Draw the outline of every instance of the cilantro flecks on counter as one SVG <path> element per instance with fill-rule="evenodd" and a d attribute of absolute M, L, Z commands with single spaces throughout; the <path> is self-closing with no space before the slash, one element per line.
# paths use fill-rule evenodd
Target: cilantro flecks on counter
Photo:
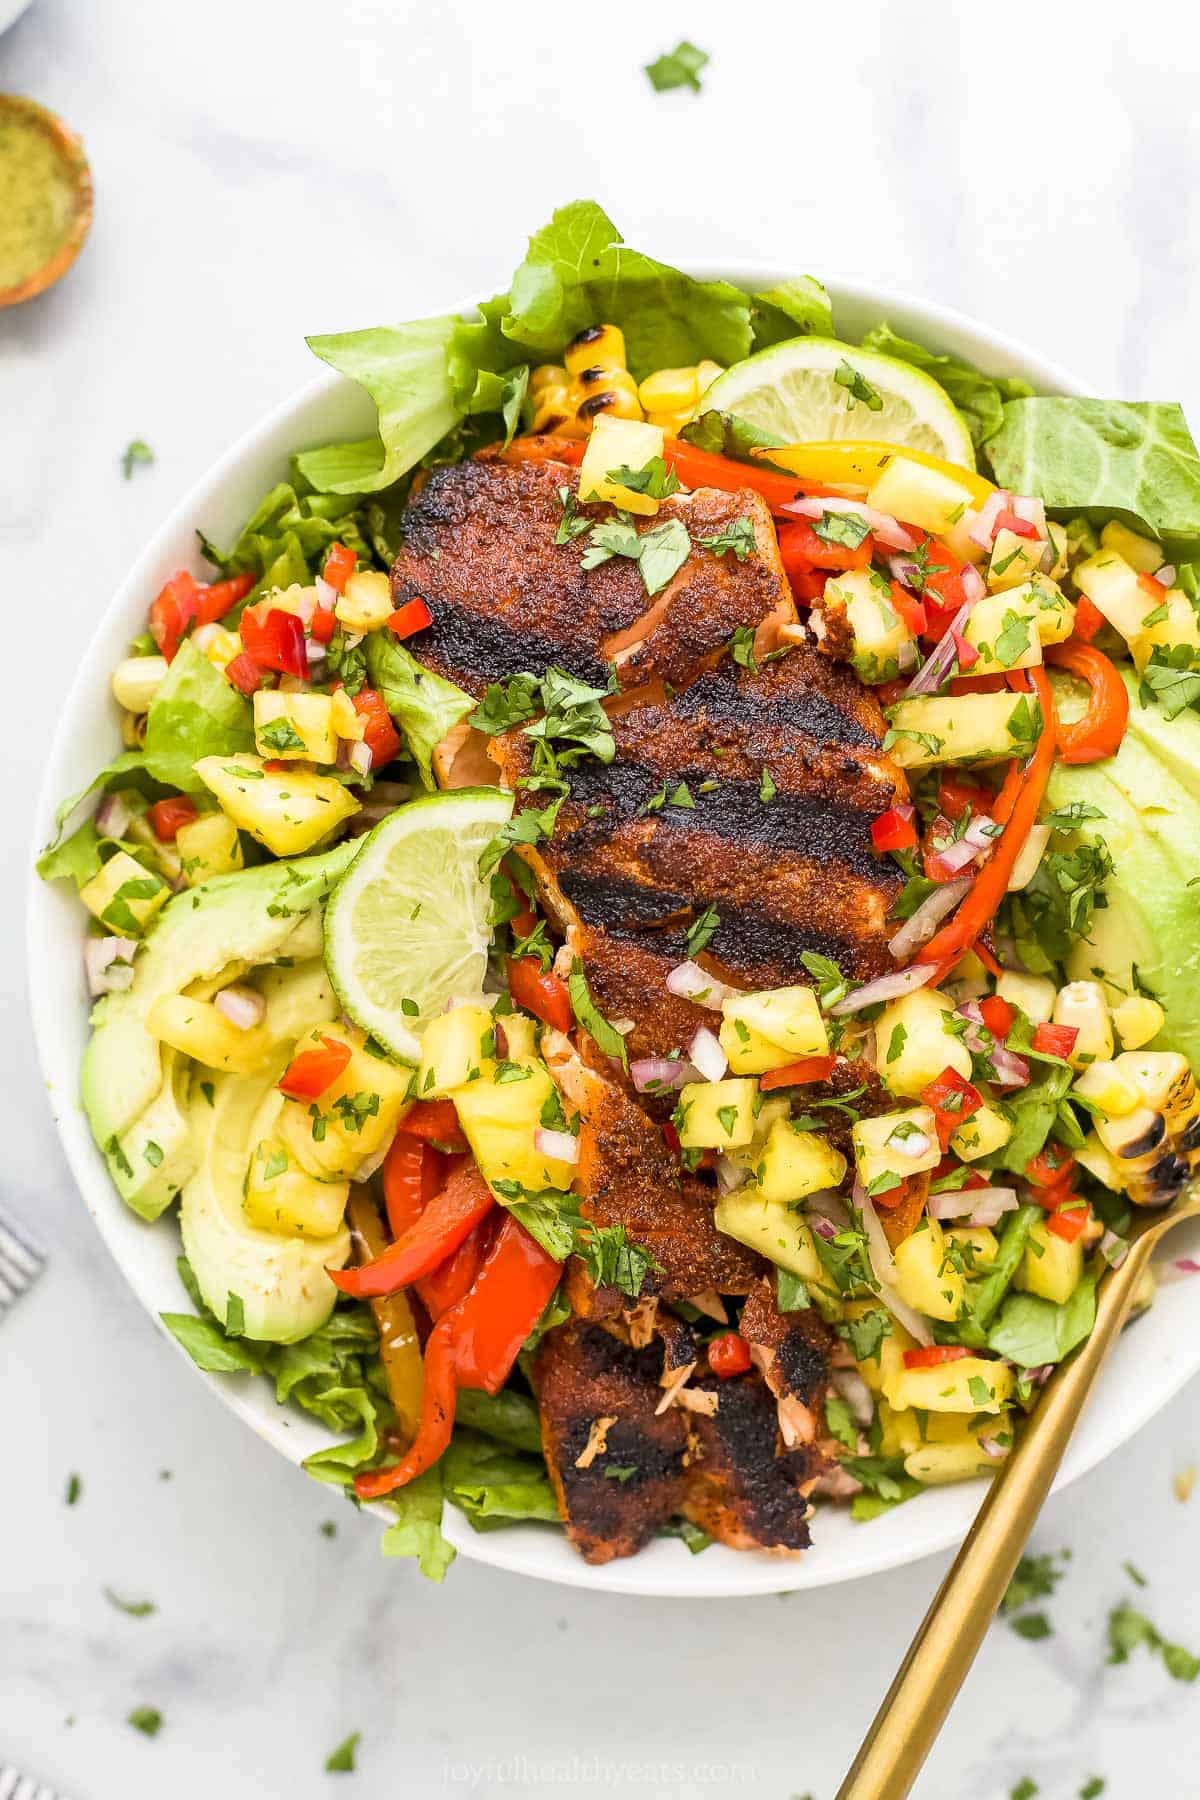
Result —
<path fill-rule="evenodd" d="M 168 576 L 111 676 L 121 738 L 86 793 L 66 801 L 39 870 L 79 890 L 93 1030 L 83 1069 L 83 1104 L 118 1193 L 144 1221 L 178 1218 L 180 1303 L 163 1321 L 202 1370 L 262 1382 L 329 1430 L 308 1473 L 393 1511 L 383 1548 L 440 1581 L 454 1557 L 440 1525 L 447 1500 L 478 1530 L 559 1522 L 589 1561 L 631 1554 L 657 1535 L 794 1554 L 808 1546 L 814 1498 L 866 1521 L 934 1486 L 1000 1468 L 1047 1376 L 1092 1330 L 1098 1280 L 1124 1256 L 1135 1208 L 1175 1200 L 1200 1158 L 1196 986 L 1200 915 L 1200 465 L 1178 409 L 1039 396 L 877 324 L 860 344 L 838 342 L 828 296 L 809 278 L 757 293 L 687 275 L 626 246 L 598 206 L 577 201 L 535 234 L 508 290 L 473 313 L 312 340 L 317 355 L 366 389 L 379 418 L 370 438 L 303 449 L 227 548 L 200 534 L 198 559 Z M 1004 1603 L 1014 1631 L 1047 1637 L 1059 1558 L 1027 1556 Z M 1114 1661 L 1142 1645 L 1190 1680 L 1193 1660 L 1127 1604 L 1109 1622 Z M 648 69 L 655 87 L 696 86 L 705 55 L 686 43 Z M 153 454 L 134 439 L 121 462 L 127 478 Z M 326 1766 L 353 1769 L 356 1733 Z M 104 1591 L 132 1619 L 153 1606 Z"/>

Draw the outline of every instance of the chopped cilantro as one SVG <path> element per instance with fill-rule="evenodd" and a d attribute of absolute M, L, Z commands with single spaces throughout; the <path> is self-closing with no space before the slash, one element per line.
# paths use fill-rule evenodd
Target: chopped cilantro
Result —
<path fill-rule="evenodd" d="M 700 73 L 710 60 L 709 54 L 687 40 L 681 39 L 673 51 L 663 53 L 643 69 L 656 93 L 687 87 L 697 94 L 701 91 Z"/>

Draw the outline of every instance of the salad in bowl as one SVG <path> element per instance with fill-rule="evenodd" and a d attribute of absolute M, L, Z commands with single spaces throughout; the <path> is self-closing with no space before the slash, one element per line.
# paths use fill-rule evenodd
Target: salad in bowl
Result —
<path fill-rule="evenodd" d="M 1098 1277 L 1122 1256 L 1134 1208 L 1171 1205 L 1200 1158 L 1196 976 L 1200 635 L 1200 464 L 1179 407 L 1040 394 L 875 324 L 841 341 L 826 291 L 810 278 L 755 291 L 693 277 L 627 248 L 597 206 L 577 201 L 536 234 L 507 291 L 473 311 L 311 341 L 317 355 L 366 390 L 378 420 L 371 436 L 301 448 L 230 545 L 199 537 L 199 556 L 145 595 L 145 628 L 112 667 L 113 755 L 85 793 L 68 798 L 38 872 L 74 884 L 89 921 L 83 971 L 94 1006 L 80 1084 L 88 1125 L 117 1193 L 146 1228 L 178 1237 L 180 1299 L 163 1321 L 201 1368 L 263 1383 L 333 1433 L 304 1466 L 393 1514 L 385 1545 L 442 1573 L 447 1502 L 479 1531 L 539 1522 L 598 1565 L 674 1536 L 673 1549 L 800 1555 L 838 1505 L 864 1523 L 922 1492 L 1000 1468 L 1049 1371 L 1091 1330 Z"/>

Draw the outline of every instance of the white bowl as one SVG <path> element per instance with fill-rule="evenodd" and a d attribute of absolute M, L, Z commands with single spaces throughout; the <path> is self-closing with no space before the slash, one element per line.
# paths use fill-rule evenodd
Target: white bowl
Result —
<path fill-rule="evenodd" d="M 52 836 L 54 810 L 64 796 L 81 789 L 120 746 L 107 676 L 131 638 L 144 629 L 147 605 L 171 571 L 184 564 L 205 575 L 195 550 L 197 525 L 218 542 L 230 541 L 266 488 L 285 475 L 290 452 L 369 432 L 373 423 L 365 394 L 347 380 L 325 374 L 247 433 L 178 506 L 151 540 L 111 602 L 82 658 L 50 754 L 35 821 L 35 852 Z M 855 1525 L 843 1510 L 823 1507 L 814 1522 L 814 1548 L 797 1561 L 713 1547 L 694 1557 L 679 1540 L 656 1541 L 636 1557 L 595 1568 L 583 1562 L 556 1529 L 530 1525 L 476 1535 L 455 1508 L 447 1506 L 446 1533 L 463 1555 L 520 1574 L 603 1591 L 690 1597 L 731 1596 L 816 1587 L 865 1576 L 948 1548 L 964 1535 L 983 1491 L 976 1483 L 931 1490 L 876 1521 Z M 71 1169 L 104 1240 L 144 1306 L 154 1316 L 184 1304 L 174 1263 L 180 1246 L 172 1223 L 144 1224 L 117 1197 L 78 1101 L 78 1071 L 87 1033 L 87 1007 L 82 978 L 83 915 L 67 883 L 43 884 L 33 877 L 29 905 L 29 958 L 33 1015 L 50 1101 Z M 1059 1486 L 1084 1474 L 1146 1422 L 1200 1367 L 1200 1345 L 1186 1283 L 1168 1288 L 1114 1354 L 1062 1467 Z M 881 319 L 931 347 L 960 354 L 991 373 L 1021 375 L 1043 392 L 1083 392 L 1065 372 L 957 313 L 883 289 L 847 281 L 830 284 L 838 330 L 853 339 Z M 197 1378 L 296 1465 L 330 1438 L 308 1415 L 277 1405 L 265 1381 L 197 1372 Z M 790 268 L 733 264 L 719 268 L 691 265 L 700 276 L 720 274 L 753 291 L 794 276 Z"/>

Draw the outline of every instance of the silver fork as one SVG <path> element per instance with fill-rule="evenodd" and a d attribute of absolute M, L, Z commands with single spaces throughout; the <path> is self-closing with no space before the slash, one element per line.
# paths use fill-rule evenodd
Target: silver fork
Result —
<path fill-rule="evenodd" d="M 15 1304 L 34 1282 L 45 1266 L 45 1255 L 34 1242 L 30 1233 L 9 1214 L 0 1209 L 0 1319 Z M 7 1800 L 17 1790 L 4 1787 L 4 1780 L 12 1771 L 0 1766 L 0 1800 Z M 26 1800 L 22 1790 L 21 1800 Z"/>
<path fill-rule="evenodd" d="M 66 1800 L 46 1784 L 39 1784 L 31 1777 L 23 1775 L 9 1764 L 0 1765 L 0 1800 Z"/>

